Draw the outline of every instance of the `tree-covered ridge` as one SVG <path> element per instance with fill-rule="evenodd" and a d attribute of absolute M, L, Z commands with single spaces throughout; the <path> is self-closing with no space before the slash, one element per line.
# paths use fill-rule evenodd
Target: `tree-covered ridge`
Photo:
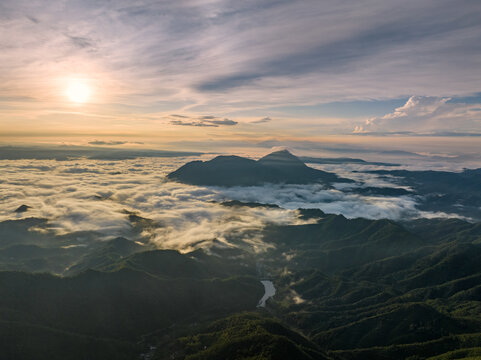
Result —
<path fill-rule="evenodd" d="M 329 215 L 310 210 L 306 212 L 306 216 L 316 216 L 320 219 L 313 225 L 276 227 L 266 230 L 265 239 L 277 244 L 271 255 L 276 254 L 276 260 L 266 257 L 266 266 L 283 265 L 278 270 L 278 294 L 271 303 L 272 309 L 289 325 L 300 329 L 323 349 L 343 353 L 339 358 L 366 358 L 353 349 L 378 347 L 380 354 L 391 346 L 439 340 L 457 334 L 479 333 L 481 329 L 481 235 L 478 224 L 472 224 L 456 220 L 426 220 L 402 225 L 388 220 L 371 221 L 359 219 L 349 220 L 341 216 Z M 404 358 L 402 351 L 397 355 L 393 352 L 387 358 Z M 447 349 L 452 351 L 461 344 L 457 344 Z M 431 349 L 433 355 L 440 354 L 435 349 Z"/>
<path fill-rule="evenodd" d="M 204 326 L 193 333 L 178 337 L 174 341 L 170 340 L 160 344 L 159 350 L 156 354 L 157 359 L 167 358 L 173 354 L 177 358 L 183 358 L 192 360 L 215 359 L 257 359 L 262 360 L 287 358 L 300 360 L 327 359 L 326 355 L 320 351 L 319 347 L 298 333 L 286 327 L 270 317 L 252 313 L 246 313 L 225 318 Z"/>
<path fill-rule="evenodd" d="M 481 225 L 454 219 L 425 219 L 401 223 L 388 220 L 352 219 L 312 210 L 299 210 L 299 216 L 304 222 L 297 225 L 268 225 L 263 229 L 228 235 L 227 240 L 234 245 L 247 236 L 261 237 L 268 246 L 261 252 L 254 252 L 244 247 L 199 249 L 185 254 L 172 250 L 160 250 L 122 237 L 100 243 L 85 236 L 83 243 L 90 246 L 63 247 L 77 238 L 62 236 L 55 238 L 25 230 L 25 226 L 39 226 L 43 220 L 29 219 L 0 223 L 0 232 L 7 236 L 0 240 L 0 266 L 7 268 L 29 266 L 38 273 L 0 271 L 0 332 L 4 334 L 2 348 L 8 349 L 9 358 L 41 359 L 35 349 L 40 348 L 47 354 L 63 354 L 63 359 L 108 358 L 138 359 L 141 353 L 149 358 L 170 359 L 173 354 L 179 359 L 279 359 L 281 353 L 297 359 L 426 359 L 437 356 L 441 359 L 459 356 L 477 356 L 481 340 Z M 254 311 L 264 291 L 259 279 L 272 279 L 277 293 L 258 314 L 238 314 L 244 311 Z M 62 277 L 37 272 L 41 269 L 55 269 L 57 263 L 72 264 Z M 67 356 L 63 350 L 66 346 L 79 349 L 88 345 L 91 350 L 74 352 Z M 242 202 L 225 205 L 240 207 Z M 44 259 L 48 263 L 38 264 L 39 259 Z"/>

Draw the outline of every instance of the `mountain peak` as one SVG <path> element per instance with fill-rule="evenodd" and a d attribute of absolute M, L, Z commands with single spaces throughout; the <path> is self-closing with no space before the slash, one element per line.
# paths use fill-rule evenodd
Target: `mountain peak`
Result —
<path fill-rule="evenodd" d="M 351 182 L 352 180 L 339 178 L 334 174 L 311 168 L 306 165 L 298 158 L 286 150 L 272 152 L 257 161 L 237 156 L 220 156 L 208 161 L 199 161 L 189 162 L 173 172 L 167 175 L 168 179 L 194 185 L 209 186 L 254 186 L 269 183 L 303 184 L 318 183 L 330 184 L 334 182 Z"/>
<path fill-rule="evenodd" d="M 295 166 L 299 167 L 300 166 L 305 167 L 306 165 L 297 157 L 291 153 L 287 150 L 280 150 L 271 153 L 265 156 L 258 160 L 258 162 L 264 165 L 273 166 Z"/>
<path fill-rule="evenodd" d="M 24 204 L 20 206 L 14 211 L 17 213 L 22 213 L 28 211 L 31 207 L 27 205 Z"/>

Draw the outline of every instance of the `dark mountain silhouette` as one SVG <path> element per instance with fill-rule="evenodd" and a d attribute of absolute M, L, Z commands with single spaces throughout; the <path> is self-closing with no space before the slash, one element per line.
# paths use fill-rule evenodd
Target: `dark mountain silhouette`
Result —
<path fill-rule="evenodd" d="M 194 161 L 186 164 L 168 175 L 167 178 L 171 180 L 194 185 L 233 186 L 249 186 L 260 185 L 266 183 L 275 183 L 298 184 L 320 183 L 329 184 L 336 182 L 350 182 L 353 180 L 340 178 L 334 174 L 311 168 L 306 165 L 298 158 L 286 150 L 274 152 L 265 156 L 257 161 L 237 156 L 219 156 L 209 161 Z"/>
<path fill-rule="evenodd" d="M 29 210 L 31 207 L 27 205 L 24 204 L 20 206 L 14 211 L 17 213 L 23 213 Z"/>
<path fill-rule="evenodd" d="M 328 158 L 306 157 L 300 157 L 300 161 L 301 160 L 306 163 L 325 164 L 350 164 L 367 165 L 386 166 L 395 167 L 400 166 L 400 164 L 383 162 L 367 161 L 361 159 L 344 157 L 334 158 Z"/>

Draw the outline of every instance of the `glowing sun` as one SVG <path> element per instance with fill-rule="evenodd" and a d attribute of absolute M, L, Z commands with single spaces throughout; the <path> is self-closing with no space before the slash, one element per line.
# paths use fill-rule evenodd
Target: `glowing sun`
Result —
<path fill-rule="evenodd" d="M 69 85 L 66 91 L 66 94 L 69 99 L 73 102 L 78 103 L 83 103 L 87 101 L 90 95 L 90 89 L 88 85 L 84 82 L 80 81 L 74 81 L 69 84 Z"/>

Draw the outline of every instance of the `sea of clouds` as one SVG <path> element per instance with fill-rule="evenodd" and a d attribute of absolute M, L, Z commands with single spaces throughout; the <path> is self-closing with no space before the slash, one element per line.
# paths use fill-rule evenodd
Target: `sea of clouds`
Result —
<path fill-rule="evenodd" d="M 132 222 L 128 219 L 131 213 L 153 221 L 138 236 L 156 243 L 159 247 L 190 249 L 196 244 L 215 239 L 228 244 L 228 235 L 260 229 L 268 223 L 285 224 L 294 224 L 303 222 L 297 217 L 299 208 L 317 208 L 329 213 L 342 214 L 348 218 L 363 217 L 371 219 L 387 218 L 394 219 L 442 216 L 446 214 L 420 212 L 416 208 L 417 198 L 413 196 L 388 197 L 384 196 L 364 196 L 343 190 L 359 186 L 395 187 L 390 181 L 373 174 L 352 171 L 375 168 L 364 165 L 311 165 L 356 180 L 357 184 L 338 184 L 329 189 L 320 184 L 304 185 L 271 185 L 232 188 L 191 186 L 167 181 L 164 176 L 194 157 L 178 157 L 174 158 L 142 158 L 114 161 L 85 159 L 61 161 L 51 160 L 0 160 L 0 221 L 34 217 L 48 219 L 49 230 L 58 234 L 92 231 L 100 233 L 99 239 L 107 239 L 117 236 L 132 236 Z M 282 208 L 227 207 L 219 204 L 227 199 L 278 205 Z M 261 249 L 264 245 L 258 236 L 251 235 L 243 239 L 256 249 Z M 15 209 L 24 204 L 31 207 L 26 213 L 16 213 Z"/>

